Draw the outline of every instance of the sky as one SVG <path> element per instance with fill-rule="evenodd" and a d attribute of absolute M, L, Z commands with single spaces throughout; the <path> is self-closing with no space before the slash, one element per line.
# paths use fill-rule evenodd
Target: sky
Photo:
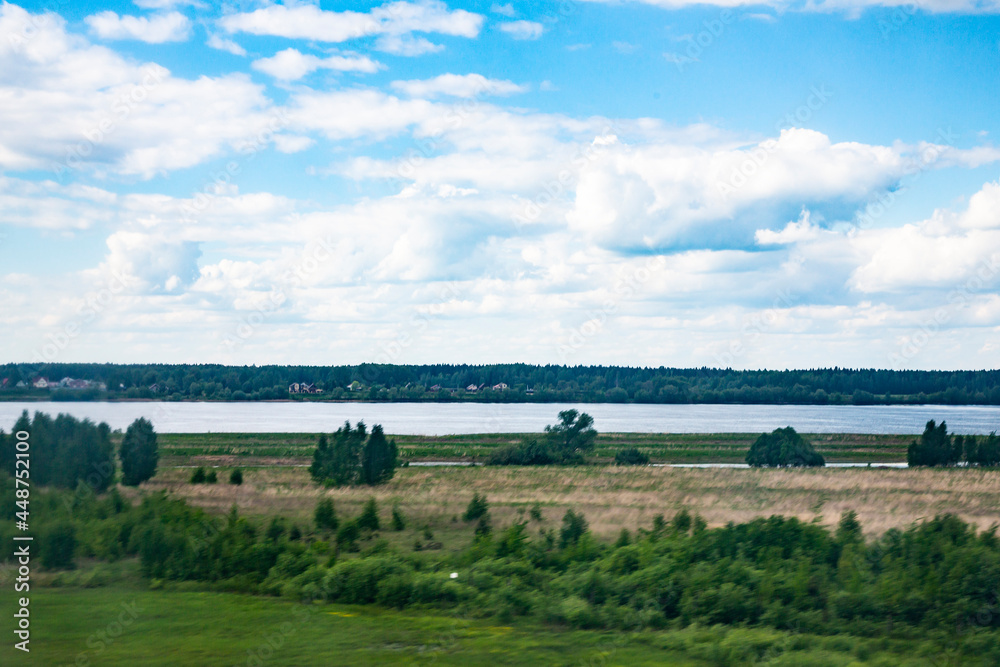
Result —
<path fill-rule="evenodd" d="M 674 367 L 980 369 L 1000 366 L 1000 0 L 706 0 L 467 2 L 430 0 L 363 2 L 146 0 L 0 3 L 0 362 L 232 363 L 236 364 L 463 363 L 609 364 Z"/>

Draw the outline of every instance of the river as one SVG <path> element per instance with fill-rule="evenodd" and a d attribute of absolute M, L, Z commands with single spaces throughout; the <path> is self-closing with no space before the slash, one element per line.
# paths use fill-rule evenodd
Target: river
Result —
<path fill-rule="evenodd" d="M 984 434 L 1000 429 L 1000 406 L 859 406 L 570 404 L 230 402 L 0 402 L 0 427 L 8 431 L 22 410 L 62 413 L 109 424 L 114 429 L 125 429 L 134 419 L 146 416 L 160 433 L 187 433 L 276 432 L 299 433 L 332 432 L 346 420 L 382 425 L 387 433 L 422 435 L 541 432 L 547 424 L 556 423 L 558 411 L 573 408 L 593 415 L 598 432 L 692 433 L 763 432 L 790 425 L 802 433 L 919 434 L 928 420 L 946 421 L 950 432 Z"/>

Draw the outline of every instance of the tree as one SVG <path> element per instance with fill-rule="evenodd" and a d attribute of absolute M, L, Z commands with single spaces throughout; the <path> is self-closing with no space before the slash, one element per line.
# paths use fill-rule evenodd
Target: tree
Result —
<path fill-rule="evenodd" d="M 237 468 L 231 471 L 229 479 L 229 483 L 232 485 L 242 485 L 243 481 L 243 475 L 240 469 Z"/>
<path fill-rule="evenodd" d="M 42 530 L 39 540 L 40 541 L 41 563 L 46 569 L 72 568 L 74 564 L 74 557 L 77 541 L 73 524 L 67 521 L 60 521 Z"/>
<path fill-rule="evenodd" d="M 776 429 L 770 434 L 761 434 L 753 444 L 747 454 L 745 459 L 746 463 L 752 467 L 769 467 L 774 466 L 801 467 L 824 466 L 825 462 L 824 458 L 816 452 L 810 442 L 805 439 L 790 427 Z"/>
<path fill-rule="evenodd" d="M 190 484 L 200 484 L 205 483 L 206 479 L 206 472 L 204 467 L 200 466 L 194 470 L 190 478 Z"/>
<path fill-rule="evenodd" d="M 157 436 L 150 421 L 144 418 L 139 418 L 129 426 L 123 438 L 119 454 L 122 466 L 123 484 L 130 486 L 136 486 L 154 476 L 157 467 L 158 459 Z"/>
<path fill-rule="evenodd" d="M 377 504 L 374 497 L 370 497 L 364 507 L 361 514 L 356 521 L 359 528 L 375 531 L 379 530 L 380 526 Z"/>
<path fill-rule="evenodd" d="M 907 455 L 907 461 L 910 466 L 943 466 L 952 465 L 958 461 L 951 437 L 947 432 L 946 422 L 942 421 L 940 425 L 936 425 L 934 419 L 927 422 L 919 441 L 913 441 L 908 448 Z"/>
<path fill-rule="evenodd" d="M 328 498 L 324 498 L 317 504 L 314 514 L 314 520 L 316 527 L 320 530 L 336 531 L 339 525 L 339 523 L 332 500 Z"/>
<path fill-rule="evenodd" d="M 488 514 L 489 510 L 489 505 L 486 496 L 475 492 L 467 507 L 462 517 L 464 521 L 474 521 Z"/>
<path fill-rule="evenodd" d="M 582 456 L 593 449 L 597 433 L 593 427 L 594 419 L 586 413 L 579 413 L 575 410 L 571 409 L 557 413 L 561 423 L 553 426 L 549 425 L 544 428 L 553 451 L 565 462 L 582 460 Z"/>
<path fill-rule="evenodd" d="M 393 477 L 398 459 L 398 452 L 395 440 L 387 441 L 381 425 L 376 424 L 363 448 L 361 462 L 361 482 L 370 485 L 376 485 L 387 481 Z"/>
<path fill-rule="evenodd" d="M 571 508 L 564 515 L 562 521 L 562 526 L 560 530 L 560 544 L 563 547 L 578 543 L 580 539 L 588 530 L 588 524 L 583 515 L 575 513 Z"/>

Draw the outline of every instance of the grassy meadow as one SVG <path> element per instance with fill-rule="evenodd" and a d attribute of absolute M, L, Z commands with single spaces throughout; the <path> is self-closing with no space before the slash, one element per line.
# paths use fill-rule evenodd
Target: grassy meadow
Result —
<path fill-rule="evenodd" d="M 339 513 L 356 515 L 367 498 L 375 496 L 386 515 L 393 504 L 403 506 L 414 523 L 431 526 L 439 536 L 458 530 L 452 519 L 461 513 L 475 491 L 488 496 L 494 518 L 502 524 L 522 519 L 534 504 L 540 505 L 544 518 L 553 526 L 568 508 L 583 512 L 596 535 L 611 539 L 623 528 L 648 527 L 658 513 L 670 517 L 683 506 L 702 516 L 710 527 L 778 514 L 834 526 L 844 510 L 855 510 L 868 534 L 879 534 L 892 527 L 904 527 L 920 519 L 949 511 L 984 529 L 1000 518 L 1000 469 L 889 469 L 881 468 L 743 469 L 592 466 L 560 467 L 401 467 L 390 482 L 378 487 L 321 488 L 312 482 L 306 467 L 276 466 L 243 469 L 244 483 L 240 486 L 227 485 L 229 466 L 218 467 L 219 484 L 189 484 L 190 467 L 161 468 L 159 474 L 132 494 L 162 489 L 218 514 L 226 511 L 235 503 L 243 513 L 260 515 L 277 513 L 306 525 L 320 497 L 331 497 Z"/>
<path fill-rule="evenodd" d="M 240 434 L 159 434 L 160 459 L 164 465 L 235 463 L 241 465 L 308 465 L 319 434 L 244 433 Z M 591 458 L 597 462 L 610 462 L 619 449 L 635 446 L 646 453 L 654 463 L 741 463 L 758 434 L 725 433 L 721 434 L 598 433 Z M 389 435 L 397 442 L 401 459 L 414 461 L 481 460 L 495 447 L 518 442 L 539 434 L 474 434 L 437 436 Z M 831 462 L 902 462 L 906 460 L 906 447 L 916 436 L 902 435 L 833 434 L 807 434 L 817 451 Z"/>
<path fill-rule="evenodd" d="M 82 585 L 92 573 L 85 570 L 48 577 L 50 586 L 33 590 L 31 654 L 14 650 L 8 640 L 0 649 L 0 663 L 6 666 L 33 665 L 175 666 L 179 665 L 260 667 L 264 665 L 324 666 L 419 665 L 581 665 L 608 666 L 675 665 L 679 667 L 711 667 L 721 665 L 746 665 L 847 667 L 853 665 L 936 667 L 943 658 L 939 644 L 915 639 L 844 638 L 761 628 L 701 627 L 635 632 L 609 632 L 542 626 L 522 620 L 502 624 L 492 619 L 458 618 L 433 610 L 403 612 L 370 606 L 301 603 L 282 599 L 200 590 L 179 586 L 153 591 L 138 578 L 134 561 L 116 564 L 122 574 L 118 581 L 100 586 Z M 4 587 L 0 601 L 6 610 L 13 603 L 9 585 Z"/>

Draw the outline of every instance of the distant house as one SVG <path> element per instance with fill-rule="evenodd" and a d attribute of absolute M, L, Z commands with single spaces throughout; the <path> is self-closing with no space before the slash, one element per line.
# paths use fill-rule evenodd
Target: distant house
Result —
<path fill-rule="evenodd" d="M 502 382 L 492 386 L 492 390 L 497 391 L 506 391 L 508 388 L 508 384 Z"/>
<path fill-rule="evenodd" d="M 315 384 L 305 383 L 293 383 L 289 385 L 289 394 L 317 394 L 322 393 L 322 389 L 316 389 Z"/>
<path fill-rule="evenodd" d="M 470 393 L 473 393 L 477 392 L 479 387 L 475 384 L 471 384 L 466 387 L 466 391 Z"/>
<path fill-rule="evenodd" d="M 95 384 L 88 380 L 74 379 L 69 377 L 65 377 L 58 383 L 58 387 L 65 389 L 79 390 L 91 388 Z"/>
<path fill-rule="evenodd" d="M 438 384 L 434 384 L 430 389 L 430 391 L 432 391 L 436 392 L 441 390 L 443 388 Z"/>
<path fill-rule="evenodd" d="M 36 379 L 33 383 L 33 387 L 40 389 L 48 389 L 50 386 L 50 384 L 46 378 L 42 377 Z"/>
<path fill-rule="evenodd" d="M 529 386 L 526 390 L 526 394 L 529 395 L 533 395 L 534 393 L 534 389 L 530 387 Z"/>
<path fill-rule="evenodd" d="M 300 383 L 290 383 L 288 390 L 289 394 L 296 394 L 300 393 Z"/>
<path fill-rule="evenodd" d="M 6 387 L 9 381 L 9 378 L 4 378 L 2 382 L 1 384 L 0 382 L 0 387 Z"/>
<path fill-rule="evenodd" d="M 149 386 L 149 390 L 153 393 L 158 393 L 160 390 L 160 386 L 157 384 L 159 383 L 155 383 Z"/>
<path fill-rule="evenodd" d="M 14 386 L 17 388 L 24 388 L 27 386 L 25 382 L 22 380 L 23 381 L 18 381 L 16 385 Z"/>

